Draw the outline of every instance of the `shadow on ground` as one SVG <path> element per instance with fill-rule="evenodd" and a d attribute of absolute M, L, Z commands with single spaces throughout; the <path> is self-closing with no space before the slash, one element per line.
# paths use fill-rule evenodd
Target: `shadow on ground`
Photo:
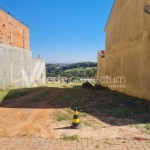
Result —
<path fill-rule="evenodd" d="M 10 90 L 4 94 L 1 98 L 0 108 L 31 108 L 36 109 L 65 108 L 69 108 L 73 109 L 77 106 L 79 112 L 84 112 L 94 116 L 95 117 L 108 124 L 113 125 L 117 125 L 119 126 L 129 124 L 128 120 L 123 122 L 124 123 L 119 123 L 117 119 L 118 118 L 124 118 L 133 119 L 138 123 L 150 123 L 150 101 L 128 96 L 124 94 L 119 93 L 115 91 L 106 90 L 88 89 L 84 89 L 80 86 L 70 86 L 52 87 L 48 87 L 44 86 L 46 87 L 29 88 L 19 89 Z M 108 116 L 113 118 L 108 120 Z M 0 92 L 3 93 L 3 91 Z"/>

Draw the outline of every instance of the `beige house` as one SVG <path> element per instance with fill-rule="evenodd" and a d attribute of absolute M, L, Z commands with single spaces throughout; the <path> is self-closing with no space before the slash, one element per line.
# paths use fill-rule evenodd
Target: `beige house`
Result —
<path fill-rule="evenodd" d="M 126 94 L 150 100 L 150 0 L 115 0 L 109 17 L 105 27 L 106 37 L 106 48 L 105 52 L 101 51 L 98 51 L 98 70 L 97 74 L 99 78 L 99 83 L 104 86 L 108 86 L 111 89 L 119 91 Z"/>

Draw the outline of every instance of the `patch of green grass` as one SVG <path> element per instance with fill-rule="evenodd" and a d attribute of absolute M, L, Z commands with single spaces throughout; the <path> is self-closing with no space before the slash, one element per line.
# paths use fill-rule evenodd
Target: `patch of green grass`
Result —
<path fill-rule="evenodd" d="M 88 127 L 93 127 L 93 126 L 90 122 L 86 121 L 82 121 L 82 125 L 83 124 Z"/>
<path fill-rule="evenodd" d="M 80 117 L 84 117 L 82 118 L 87 117 L 88 114 L 83 112 L 80 112 Z"/>
<path fill-rule="evenodd" d="M 7 95 L 9 91 L 7 90 L 0 90 L 0 104 Z"/>
<path fill-rule="evenodd" d="M 107 141 L 104 141 L 104 144 L 112 145 L 113 144 Z"/>
<path fill-rule="evenodd" d="M 29 98 L 28 101 L 36 101 L 34 102 L 39 101 L 40 101 L 50 98 L 49 95 L 56 89 L 48 89 L 48 88 L 44 90 L 43 91 L 42 93 L 38 93 L 33 97 Z"/>
<path fill-rule="evenodd" d="M 95 147 L 96 147 L 97 149 L 101 147 L 97 144 Z"/>
<path fill-rule="evenodd" d="M 69 141 L 69 140 L 73 141 L 74 140 L 79 141 L 78 136 L 79 135 L 74 135 L 70 136 L 63 136 L 63 138 L 61 139 L 65 140 Z"/>
<path fill-rule="evenodd" d="M 24 132 L 17 135 L 20 137 L 24 137 L 28 135 L 26 134 L 28 133 Z"/>
<path fill-rule="evenodd" d="M 27 134 L 25 133 L 20 136 L 22 137 L 27 136 Z"/>
<path fill-rule="evenodd" d="M 139 129 L 139 125 L 137 124 L 134 124 L 130 125 L 130 127 L 134 127 L 138 129 Z"/>
<path fill-rule="evenodd" d="M 126 143 L 126 141 L 122 141 L 122 143 Z"/>
<path fill-rule="evenodd" d="M 56 113 L 55 116 L 56 120 L 59 121 L 71 120 L 73 118 L 71 116 L 67 114 L 60 111 Z"/>
<path fill-rule="evenodd" d="M 31 93 L 35 91 L 37 91 L 45 87 L 37 87 L 35 88 L 25 88 L 17 89 L 5 90 L 1 90 L 0 93 L 0 102 L 1 102 L 5 99 L 6 100 L 10 100 L 18 98 L 26 95 Z"/>
<path fill-rule="evenodd" d="M 141 132 L 146 134 L 150 135 L 150 131 L 146 129 L 142 130 L 141 131 Z"/>
<path fill-rule="evenodd" d="M 69 108 L 65 108 L 65 111 L 69 113 L 69 115 L 72 115 L 72 117 L 74 113 L 73 110 L 72 110 Z"/>
<path fill-rule="evenodd" d="M 150 123 L 146 124 L 143 126 L 144 125 L 140 126 L 140 124 L 134 124 L 130 125 L 130 127 L 134 127 L 138 129 L 143 133 L 148 134 L 150 134 Z"/>
<path fill-rule="evenodd" d="M 145 125 L 145 128 L 148 130 L 150 130 L 150 123 L 149 123 Z"/>

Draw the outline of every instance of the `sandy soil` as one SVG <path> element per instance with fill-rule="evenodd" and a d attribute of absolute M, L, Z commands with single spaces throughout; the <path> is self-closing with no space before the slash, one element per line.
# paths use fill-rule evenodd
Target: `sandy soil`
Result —
<path fill-rule="evenodd" d="M 24 137 L 22 136 L 35 137 L 41 137 L 56 138 L 60 138 L 64 136 L 73 135 L 77 135 L 81 138 L 85 138 L 106 139 L 110 139 L 121 138 L 131 139 L 139 137 L 142 138 L 150 139 L 150 135 L 142 134 L 139 129 L 134 128 L 129 125 L 123 126 L 122 127 L 121 122 L 134 122 L 131 120 L 127 120 L 129 119 L 124 120 L 120 119 L 117 120 L 118 124 L 119 125 L 113 126 L 112 126 L 92 116 L 88 115 L 84 120 L 89 121 L 92 125 L 92 127 L 88 127 L 82 124 L 80 129 L 74 129 L 66 128 L 71 125 L 69 121 L 65 121 L 57 122 L 54 118 L 52 114 L 56 111 L 59 111 L 55 109 L 29 109 L 7 108 L 0 108 L 0 137 L 12 137 L 19 136 Z M 105 120 L 106 119 L 113 121 L 115 119 L 112 117 L 103 115 Z"/>

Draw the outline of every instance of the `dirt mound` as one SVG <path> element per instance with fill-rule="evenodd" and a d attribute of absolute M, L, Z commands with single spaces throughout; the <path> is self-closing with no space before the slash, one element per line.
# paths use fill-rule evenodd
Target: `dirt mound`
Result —
<path fill-rule="evenodd" d="M 90 83 L 88 81 L 82 84 L 82 88 L 92 89 L 94 86 Z"/>

